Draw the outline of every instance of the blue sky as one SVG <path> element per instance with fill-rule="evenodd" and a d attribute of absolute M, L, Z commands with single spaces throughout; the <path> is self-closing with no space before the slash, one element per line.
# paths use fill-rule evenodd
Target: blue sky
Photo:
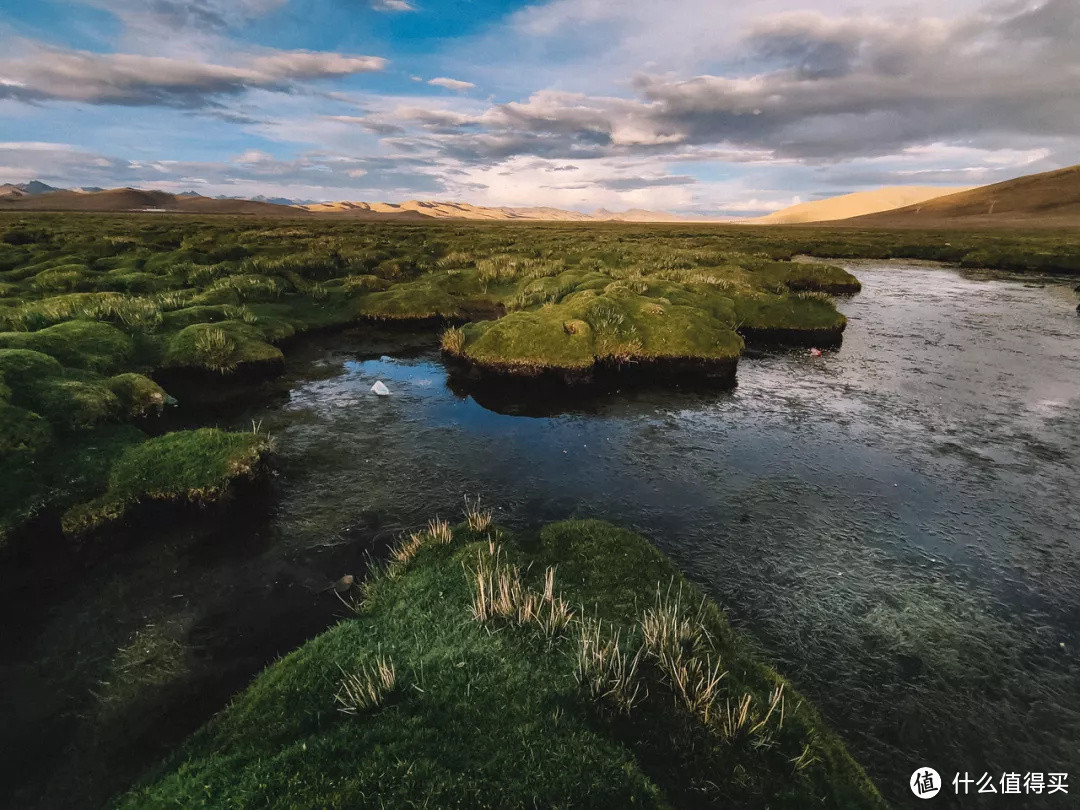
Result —
<path fill-rule="evenodd" d="M 551 205 L 582 210 L 641 208 L 713 215 L 753 215 L 819 197 L 888 185 L 973 185 L 1080 162 L 1080 20 L 1072 0 L 862 0 L 665 0 L 550 0 L 528 3 L 486 0 L 0 0 L 0 183 L 39 179 L 62 186 L 135 186 L 204 193 L 323 200 L 457 199 L 487 205 Z"/>

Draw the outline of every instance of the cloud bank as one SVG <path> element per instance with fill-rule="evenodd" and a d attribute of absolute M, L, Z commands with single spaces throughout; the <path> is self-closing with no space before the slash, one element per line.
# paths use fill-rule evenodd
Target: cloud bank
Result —
<path fill-rule="evenodd" d="M 28 117 L 33 109 L 142 107 L 225 120 L 233 129 L 220 136 L 230 152 L 196 160 L 165 155 L 112 157 L 112 149 L 17 133 L 7 145 L 57 141 L 59 166 L 82 164 L 82 184 L 203 182 L 206 189 L 247 188 L 258 182 L 308 198 L 450 195 L 493 204 L 556 204 L 579 208 L 641 206 L 699 212 L 766 210 L 820 193 L 839 193 L 890 183 L 972 184 L 1080 162 L 1080 18 L 1073 0 L 915 0 L 902 9 L 874 0 L 849 13 L 835 0 L 762 0 L 750 5 L 710 0 L 672 0 L 662 6 L 646 1 L 556 0 L 526 5 L 456 38 L 444 36 L 431 8 L 399 0 L 349 1 L 383 26 L 407 25 L 412 38 L 430 16 L 436 51 L 396 55 L 394 39 L 351 37 L 394 59 L 349 53 L 350 48 L 276 49 L 242 38 L 243 32 L 276 14 L 306 20 L 297 0 L 82 0 L 113 15 L 120 25 L 115 47 L 89 50 L 15 37 L 0 62 L 0 114 Z M 40 161 L 42 149 L 26 147 L 22 166 Z M 340 44 L 325 27 L 317 31 L 322 45 Z"/>
<path fill-rule="evenodd" d="M 34 44 L 27 46 L 21 58 L 0 58 L 0 97 L 26 101 L 60 100 L 89 103 L 136 106 L 155 105 L 192 108 L 208 104 L 220 95 L 236 95 L 250 89 L 289 91 L 297 81 L 333 78 L 380 70 L 386 65 L 385 60 L 377 57 L 303 51 L 281 51 L 244 57 L 239 64 L 229 65 L 133 54 L 104 54 L 56 49 Z"/>

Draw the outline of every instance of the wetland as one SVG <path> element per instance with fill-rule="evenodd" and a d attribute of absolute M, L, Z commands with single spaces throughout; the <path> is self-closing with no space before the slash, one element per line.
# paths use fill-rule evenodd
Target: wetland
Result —
<path fill-rule="evenodd" d="M 1080 431 L 1080 330 L 1067 241 L 1036 251 L 1021 238 L 987 237 L 956 256 L 958 237 L 850 236 L 846 252 L 794 231 L 765 234 L 764 229 L 361 226 L 315 261 L 320 226 L 106 217 L 88 238 L 65 219 L 44 217 L 11 225 L 5 269 L 5 404 L 13 413 L 4 506 L 10 534 L 0 578 L 4 611 L 5 776 L 21 806 L 101 806 L 167 755 L 267 665 L 350 614 L 331 588 L 345 574 L 359 579 L 406 535 L 436 515 L 458 521 L 465 497 L 482 496 L 497 525 L 522 538 L 541 537 L 553 521 L 600 519 L 641 532 L 727 616 L 751 656 L 772 666 L 814 704 L 888 800 L 902 804 L 913 767 L 990 772 L 1040 767 L 1076 773 L 1080 583 L 1076 580 Z M 658 358 L 709 360 L 643 379 L 625 374 Z M 889 252 L 962 261 L 967 269 L 875 255 Z M 71 251 L 111 253 L 70 268 Z M 678 320 L 679 329 L 661 331 L 649 319 Z M 391 396 L 370 393 L 381 379 Z"/>

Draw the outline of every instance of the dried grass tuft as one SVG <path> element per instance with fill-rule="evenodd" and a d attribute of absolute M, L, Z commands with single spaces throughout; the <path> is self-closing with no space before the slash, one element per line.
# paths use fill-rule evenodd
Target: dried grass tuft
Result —
<path fill-rule="evenodd" d="M 379 706 L 396 687 L 396 670 L 393 662 L 380 654 L 370 663 L 364 663 L 355 673 L 349 673 L 340 667 L 343 677 L 335 697 L 341 712 L 354 715 Z"/>

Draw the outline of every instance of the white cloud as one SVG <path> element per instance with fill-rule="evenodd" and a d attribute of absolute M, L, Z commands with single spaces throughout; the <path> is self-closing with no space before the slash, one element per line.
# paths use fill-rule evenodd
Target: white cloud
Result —
<path fill-rule="evenodd" d="M 384 12 L 408 12 L 415 11 L 416 7 L 412 3 L 407 0 L 371 0 L 371 6 L 374 10 Z"/>
<path fill-rule="evenodd" d="M 333 78 L 380 70 L 386 65 L 385 60 L 378 57 L 304 51 L 267 51 L 256 54 L 239 54 L 236 64 L 217 64 L 202 61 L 119 53 L 108 54 L 60 49 L 23 41 L 20 56 L 0 58 L 0 96 L 28 101 L 59 100 L 104 104 L 197 107 L 211 104 L 216 97 L 237 94 L 252 88 L 286 91 L 299 81 Z"/>
<path fill-rule="evenodd" d="M 441 87 L 460 92 L 475 88 L 475 84 L 470 82 L 444 77 L 437 77 L 427 81 L 427 84 Z"/>
<path fill-rule="evenodd" d="M 129 28 L 153 31 L 193 28 L 206 31 L 230 28 L 267 14 L 284 6 L 289 0 L 151 0 L 83 0 L 89 4 L 113 13 Z"/>
<path fill-rule="evenodd" d="M 892 155 L 921 144 L 954 142 L 986 147 L 998 138 L 1065 138 L 1080 147 L 1080 50 L 1080 19 L 1073 0 L 986 6 L 979 13 L 904 18 L 868 12 L 844 15 L 784 10 L 786 3 L 769 0 L 751 7 L 782 12 L 747 19 L 742 28 L 724 20 L 725 63 L 713 62 L 718 70 L 688 76 L 669 69 L 637 73 L 621 94 L 546 89 L 530 93 L 527 100 L 498 104 L 445 139 L 447 152 L 480 160 L 518 154 L 571 157 L 676 151 L 680 147 L 721 145 L 760 150 L 775 158 L 833 162 L 863 155 Z M 679 31 L 682 52 L 720 18 L 695 0 L 674 0 L 678 10 L 639 3 L 610 4 L 593 0 L 557 0 L 519 12 L 502 38 L 504 52 L 518 46 L 514 31 L 537 39 L 586 33 L 598 25 L 624 54 L 638 37 L 649 33 L 657 54 L 669 57 L 664 31 Z M 563 77 L 589 75 L 571 56 Z M 657 68 L 680 64 L 680 57 L 671 57 Z M 679 13 L 701 8 L 702 15 Z M 949 7 L 968 8 L 955 0 Z"/>
<path fill-rule="evenodd" d="M 244 164 L 242 163 L 253 164 L 263 162 L 274 161 L 273 155 L 263 151 L 255 149 L 249 149 L 234 158 L 232 162 Z"/>
<path fill-rule="evenodd" d="M 182 59 L 215 59 L 236 50 L 236 43 L 230 39 L 230 33 L 261 17 L 268 15 L 286 6 L 289 0 L 78 0 L 114 14 L 122 28 L 113 45 L 117 50 L 159 56 L 171 56 Z"/>

